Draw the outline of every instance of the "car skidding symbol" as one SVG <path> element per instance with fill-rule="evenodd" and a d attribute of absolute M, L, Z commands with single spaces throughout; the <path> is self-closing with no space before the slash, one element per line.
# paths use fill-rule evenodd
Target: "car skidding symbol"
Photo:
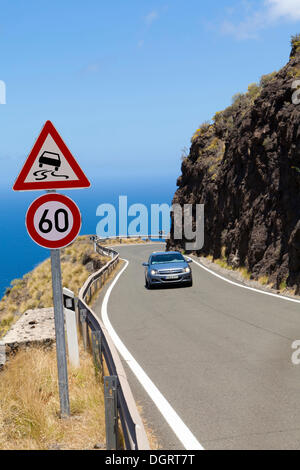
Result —
<path fill-rule="evenodd" d="M 61 166 L 61 159 L 59 154 L 52 152 L 48 151 L 44 151 L 38 161 L 40 169 L 45 165 L 55 167 L 50 170 L 48 169 L 44 169 L 38 170 L 33 173 L 33 176 L 35 176 L 35 180 L 38 181 L 44 180 L 48 178 L 48 176 L 51 177 L 69 179 L 69 175 L 64 175 L 56 173 Z"/>
<path fill-rule="evenodd" d="M 50 165 L 54 167 L 55 167 L 55 171 L 58 171 L 58 169 L 61 165 L 61 160 L 59 154 L 53 152 L 45 151 L 44 151 L 42 155 L 39 158 L 39 167 L 42 168 L 43 166 L 43 164 Z"/>

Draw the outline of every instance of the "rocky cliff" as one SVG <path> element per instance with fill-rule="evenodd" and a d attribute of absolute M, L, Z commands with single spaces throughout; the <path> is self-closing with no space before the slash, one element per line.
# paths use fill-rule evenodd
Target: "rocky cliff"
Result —
<path fill-rule="evenodd" d="M 236 267 L 244 266 L 251 272 L 254 279 L 264 276 L 277 288 L 281 285 L 293 287 L 300 294 L 300 128 L 300 104 L 294 104 L 292 98 L 296 90 L 291 88 L 296 79 L 300 80 L 300 36 L 292 37 L 292 50 L 288 64 L 278 72 L 262 77 L 260 83 L 250 85 L 247 93 L 235 95 L 232 106 L 215 114 L 212 124 L 204 123 L 193 136 L 189 155 L 182 162 L 182 173 L 177 182 L 178 187 L 172 203 L 201 203 L 205 205 L 205 244 L 200 254 L 211 255 L 215 258 L 226 258 L 228 264 Z M 168 244 L 168 248 L 184 249 L 185 240 L 174 240 L 171 229 L 171 238 Z"/>

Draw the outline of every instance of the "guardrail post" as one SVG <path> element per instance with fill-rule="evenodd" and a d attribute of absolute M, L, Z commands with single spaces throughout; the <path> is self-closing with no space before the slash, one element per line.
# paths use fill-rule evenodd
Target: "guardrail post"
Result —
<path fill-rule="evenodd" d="M 63 300 L 65 320 L 66 329 L 69 360 L 71 364 L 75 367 L 79 367 L 79 352 L 77 330 L 75 299 L 74 292 L 64 287 L 63 290 Z"/>
<path fill-rule="evenodd" d="M 104 387 L 105 409 L 106 435 L 106 450 L 117 450 L 118 436 L 118 427 L 117 404 L 117 376 L 105 376 L 104 379 Z"/>
<path fill-rule="evenodd" d="M 79 306 L 78 297 L 74 297 L 75 309 L 76 319 L 76 323 L 78 327 L 79 324 Z"/>
<path fill-rule="evenodd" d="M 93 330 L 91 334 L 92 340 L 92 347 L 94 363 L 96 375 L 97 377 L 100 370 L 101 373 L 103 377 L 103 368 L 102 347 L 102 339 L 101 332 L 98 330 L 94 331 Z"/>
<path fill-rule="evenodd" d="M 6 344 L 2 341 L 0 341 L 0 370 L 2 365 L 3 366 L 6 362 Z"/>
<path fill-rule="evenodd" d="M 85 309 L 80 309 L 80 319 L 82 334 L 83 340 L 84 350 L 87 350 L 88 331 L 87 318 L 87 310 Z"/>

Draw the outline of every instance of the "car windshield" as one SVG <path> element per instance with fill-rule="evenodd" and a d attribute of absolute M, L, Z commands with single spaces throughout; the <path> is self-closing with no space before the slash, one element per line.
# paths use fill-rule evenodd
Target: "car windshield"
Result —
<path fill-rule="evenodd" d="M 152 265 L 156 264 L 175 263 L 181 262 L 185 262 L 185 260 L 183 256 L 179 253 L 169 253 L 167 254 L 163 254 L 153 255 L 151 259 L 151 263 Z"/>

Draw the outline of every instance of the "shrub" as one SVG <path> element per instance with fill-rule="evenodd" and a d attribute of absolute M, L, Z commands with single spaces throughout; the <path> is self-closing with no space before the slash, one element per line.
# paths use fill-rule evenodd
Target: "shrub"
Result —
<path fill-rule="evenodd" d="M 285 278 L 285 280 L 284 278 L 280 284 L 279 288 L 281 291 L 286 290 L 287 286 L 287 278 Z"/>
<path fill-rule="evenodd" d="M 224 116 L 223 115 L 223 111 L 218 111 L 220 112 L 216 112 L 213 118 L 214 123 L 216 123 L 222 120 Z"/>
<path fill-rule="evenodd" d="M 210 122 L 209 121 L 205 121 L 205 122 L 201 124 L 192 137 L 191 142 L 192 140 L 192 144 L 199 136 L 206 134 L 206 133 L 209 129 L 211 126 Z"/>
<path fill-rule="evenodd" d="M 248 86 L 248 93 L 250 97 L 254 100 L 256 98 L 257 98 L 260 93 L 261 90 L 258 84 L 257 83 L 253 83 Z"/>
<path fill-rule="evenodd" d="M 269 284 L 269 279 L 267 275 L 265 275 L 258 278 L 259 283 L 263 284 L 261 285 L 265 285 Z"/>
<path fill-rule="evenodd" d="M 233 95 L 232 100 L 232 104 L 234 105 L 239 103 L 239 101 L 240 103 L 244 95 L 243 93 L 237 93 Z"/>
<path fill-rule="evenodd" d="M 184 161 L 187 157 L 188 159 L 189 153 L 189 149 L 185 146 L 181 151 L 181 160 Z"/>
<path fill-rule="evenodd" d="M 260 80 L 260 86 L 263 87 L 267 86 L 271 81 L 275 79 L 277 72 L 275 71 L 269 74 L 263 75 Z"/>
<path fill-rule="evenodd" d="M 212 151 L 217 149 L 219 145 L 220 140 L 219 142 L 218 136 L 217 138 L 216 136 L 215 139 L 214 137 L 210 144 L 206 149 L 208 151 Z"/>
<path fill-rule="evenodd" d="M 291 45 L 293 49 L 295 52 L 299 52 L 300 50 L 300 34 L 297 34 L 291 37 Z"/>

